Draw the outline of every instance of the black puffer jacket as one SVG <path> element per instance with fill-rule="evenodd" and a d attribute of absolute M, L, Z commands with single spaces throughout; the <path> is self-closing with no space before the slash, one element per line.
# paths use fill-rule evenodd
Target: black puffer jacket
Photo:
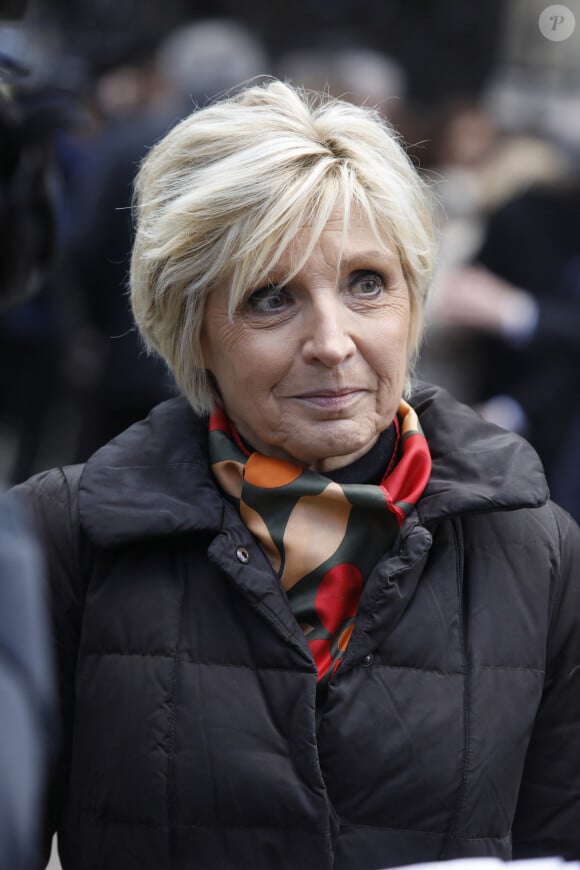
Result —
<path fill-rule="evenodd" d="M 413 399 L 433 454 L 433 472 L 425 493 L 403 528 L 396 554 L 380 561 L 365 585 L 350 645 L 332 682 L 319 732 L 315 731 L 315 667 L 304 638 L 262 552 L 233 507 L 217 490 L 208 466 L 205 426 L 181 399 L 171 400 L 95 454 L 83 468 L 47 472 L 19 488 L 35 505 L 48 540 L 61 671 L 63 706 L 71 743 L 54 790 L 64 870 L 270 870 L 364 870 L 455 856 L 502 856 L 558 855 L 580 858 L 580 532 L 568 517 L 550 502 L 536 455 L 524 442 L 487 424 L 435 388 L 419 387 Z"/>

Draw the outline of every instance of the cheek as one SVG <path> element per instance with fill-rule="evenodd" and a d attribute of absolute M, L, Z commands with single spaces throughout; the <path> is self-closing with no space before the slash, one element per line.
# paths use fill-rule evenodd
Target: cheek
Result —
<path fill-rule="evenodd" d="M 292 362 L 292 355 L 289 350 L 291 344 L 285 336 L 270 334 L 265 333 L 249 334 L 239 343 L 233 356 L 234 366 L 247 381 L 253 383 L 256 389 L 264 390 L 273 385 L 285 374 Z"/>
<path fill-rule="evenodd" d="M 217 349 L 213 357 L 215 361 L 214 372 L 223 397 L 231 404 L 240 407 L 255 405 L 269 395 L 279 379 L 283 376 L 283 366 L 280 358 L 281 354 L 270 346 L 264 347 L 264 342 L 255 340 L 252 336 L 246 340 L 236 341 L 235 346 L 223 346 Z"/>
<path fill-rule="evenodd" d="M 213 375 L 216 380 L 222 395 L 227 395 L 239 389 L 241 384 L 247 381 L 251 373 L 251 357 L 248 352 L 251 345 L 245 339 L 243 332 L 237 325 L 230 322 L 225 313 L 220 311 L 217 315 L 211 316 L 212 312 L 208 314 L 207 321 L 201 339 L 201 346 L 204 365 Z"/>
<path fill-rule="evenodd" d="M 385 377 L 396 379 L 399 372 L 406 369 L 408 356 L 409 338 L 409 327 L 407 319 L 400 318 L 396 321 L 391 321 L 387 327 L 377 331 L 373 341 L 373 358 L 377 372 Z"/>

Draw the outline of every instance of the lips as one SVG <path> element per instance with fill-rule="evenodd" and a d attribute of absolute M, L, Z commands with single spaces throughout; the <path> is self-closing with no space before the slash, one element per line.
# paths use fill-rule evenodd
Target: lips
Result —
<path fill-rule="evenodd" d="M 354 401 L 358 400 L 363 393 L 367 392 L 366 388 L 355 387 L 340 389 L 319 389 L 296 395 L 292 397 L 299 401 L 329 409 L 336 408 L 342 408 Z"/>
<path fill-rule="evenodd" d="M 355 393 L 361 392 L 366 388 L 360 387 L 350 387 L 338 389 L 334 388 L 326 389 L 322 389 L 318 388 L 305 393 L 297 394 L 294 398 L 311 398 L 316 397 L 329 398 L 345 396 Z"/>

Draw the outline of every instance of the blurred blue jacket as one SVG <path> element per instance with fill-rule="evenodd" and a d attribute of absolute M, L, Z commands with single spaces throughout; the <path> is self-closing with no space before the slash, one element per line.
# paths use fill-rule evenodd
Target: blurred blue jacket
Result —
<path fill-rule="evenodd" d="M 55 708 L 53 686 L 53 673 L 48 634 L 48 621 L 45 609 L 44 567 L 42 553 L 29 519 L 20 506 L 2 494 L 0 498 L 0 870 L 25 870 L 44 866 L 39 855 L 39 828 L 42 816 L 46 777 L 55 734 Z"/>

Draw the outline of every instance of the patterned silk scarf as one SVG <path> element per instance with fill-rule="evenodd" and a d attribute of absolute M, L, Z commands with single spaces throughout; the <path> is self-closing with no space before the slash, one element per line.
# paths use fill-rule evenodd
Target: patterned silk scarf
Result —
<path fill-rule="evenodd" d="M 238 505 L 242 519 L 259 543 L 287 594 L 291 609 L 304 632 L 318 669 L 318 698 L 339 665 L 350 638 L 364 582 L 382 555 L 389 551 L 404 520 L 423 492 L 431 473 L 431 456 L 416 414 L 406 402 L 401 401 L 394 423 L 397 435 L 395 450 L 380 485 L 358 484 L 339 484 L 320 474 L 288 461 L 269 457 L 248 450 L 221 408 L 215 407 L 210 417 L 209 430 L 210 461 L 214 475 L 222 488 Z"/>

